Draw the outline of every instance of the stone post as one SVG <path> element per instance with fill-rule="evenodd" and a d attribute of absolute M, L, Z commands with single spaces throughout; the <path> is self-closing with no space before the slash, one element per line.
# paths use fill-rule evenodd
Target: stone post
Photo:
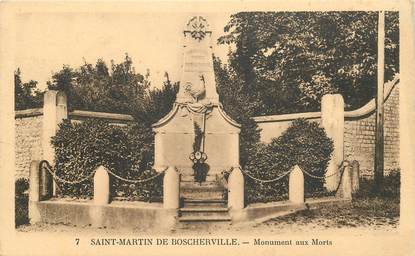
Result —
<path fill-rule="evenodd" d="M 351 177 L 352 189 L 352 193 L 356 193 L 359 189 L 360 185 L 359 187 L 360 170 L 359 163 L 357 160 L 353 160 L 351 164 Z"/>
<path fill-rule="evenodd" d="M 344 165 L 344 169 L 343 174 L 341 177 L 341 182 L 338 190 L 336 196 L 342 198 L 347 199 L 351 199 L 352 197 L 352 190 L 351 175 L 351 171 L 350 166 L 348 161 L 345 161 L 343 165 Z"/>
<path fill-rule="evenodd" d="M 50 90 L 45 92 L 44 97 L 43 114 L 42 141 L 42 145 L 43 159 L 48 161 L 53 167 L 54 163 L 54 150 L 51 144 L 51 138 L 56 135 L 58 128 L 59 122 L 60 124 L 64 118 L 65 120 L 68 116 L 67 109 L 67 97 L 63 91 Z M 56 185 L 53 181 L 53 195 L 56 195 Z"/>
<path fill-rule="evenodd" d="M 40 188 L 39 181 L 40 183 L 39 170 L 39 161 L 32 161 L 30 167 L 29 187 L 29 200 L 35 202 L 41 201 L 40 200 Z"/>
<path fill-rule="evenodd" d="M 40 191 L 40 200 L 46 200 L 51 198 L 53 193 L 53 179 L 51 174 L 44 168 L 40 168 L 40 185 L 39 183 Z"/>
<path fill-rule="evenodd" d="M 168 209 L 177 209 L 179 208 L 180 190 L 180 176 L 178 172 L 175 167 L 169 166 L 164 175 L 163 184 L 163 208 Z"/>
<path fill-rule="evenodd" d="M 240 154 L 240 144 L 239 137 L 240 133 L 239 132 L 237 133 L 232 134 L 233 140 L 233 150 L 232 154 L 233 158 L 232 164 L 235 166 L 239 166 Z"/>
<path fill-rule="evenodd" d="M 228 207 L 232 210 L 239 210 L 244 208 L 244 178 L 241 170 L 239 167 L 233 169 L 228 179 Z"/>
<path fill-rule="evenodd" d="M 94 189 L 93 200 L 95 205 L 105 205 L 109 203 L 110 195 L 110 187 L 109 176 L 107 170 L 104 166 L 99 166 L 96 170 L 95 174 L 94 175 Z"/>
<path fill-rule="evenodd" d="M 321 125 L 326 130 L 327 136 L 333 140 L 334 146 L 333 154 L 328 167 L 326 174 L 325 186 L 329 191 L 333 191 L 337 188 L 339 181 L 340 177 L 340 173 L 333 175 L 334 173 L 338 172 L 338 167 L 342 164 L 343 158 L 344 130 L 344 101 L 342 95 L 338 94 L 327 94 L 322 97 L 321 104 Z"/>
<path fill-rule="evenodd" d="M 39 161 L 32 161 L 30 166 L 29 189 L 29 215 L 30 223 L 32 224 L 40 221 L 40 214 L 38 210 L 38 205 L 36 204 L 40 201 L 39 180 L 40 182 L 39 171 Z"/>
<path fill-rule="evenodd" d="M 289 178 L 289 201 L 295 204 L 301 204 L 305 202 L 304 199 L 304 177 L 303 173 L 298 165 L 296 165 L 291 172 Z"/>

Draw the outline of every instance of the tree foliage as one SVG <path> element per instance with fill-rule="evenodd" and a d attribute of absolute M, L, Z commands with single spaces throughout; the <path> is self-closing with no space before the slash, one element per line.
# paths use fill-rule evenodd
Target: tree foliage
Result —
<path fill-rule="evenodd" d="M 225 35 L 218 39 L 219 44 L 229 44 L 235 46 L 229 55 L 229 69 L 236 73 L 242 89 L 250 92 L 250 99 L 258 103 L 254 110 L 254 114 L 277 114 L 318 110 L 322 96 L 327 93 L 340 93 L 344 96 L 347 108 L 355 108 L 364 104 L 374 96 L 376 85 L 377 57 L 377 12 L 242 12 L 233 15 L 224 29 Z M 385 73 L 386 80 L 391 79 L 393 75 L 399 71 L 399 18 L 397 12 L 386 12 Z"/>
<path fill-rule="evenodd" d="M 73 109 L 77 109 L 131 114 L 132 107 L 142 102 L 145 94 L 145 90 L 150 86 L 145 76 L 134 71 L 132 59 L 126 54 L 124 61 L 118 64 L 111 61 L 110 68 L 102 59 L 98 59 L 95 65 L 86 63 L 78 68 L 74 69 L 66 65 L 58 72 L 53 75 L 51 81 L 48 81 L 48 89 L 64 90 L 68 96 L 69 108 Z"/>
<path fill-rule="evenodd" d="M 171 110 L 176 99 L 176 95 L 178 91 L 179 87 L 179 82 L 173 83 L 168 77 L 167 71 L 166 73 L 166 79 L 161 89 L 155 88 L 146 91 L 143 100 L 132 112 L 135 118 L 139 121 L 150 125 L 156 122 L 166 115 Z"/>
<path fill-rule="evenodd" d="M 21 110 L 33 108 L 37 108 L 42 107 L 43 101 L 43 91 L 37 89 L 37 82 L 33 80 L 23 83 L 21 79 L 21 73 L 20 69 L 17 69 L 14 74 L 15 99 L 15 110 Z"/>
<path fill-rule="evenodd" d="M 240 163 L 242 167 L 254 156 L 257 149 L 257 143 L 259 143 L 260 131 L 257 124 L 252 118 L 261 101 L 254 100 L 257 98 L 251 96 L 256 92 L 248 91 L 245 86 L 241 86 L 242 81 L 234 71 L 221 63 L 220 59 L 214 57 L 214 67 L 217 89 L 220 99 L 226 113 L 230 115 L 234 120 L 241 124 L 240 143 Z"/>
<path fill-rule="evenodd" d="M 148 126 L 157 121 L 169 112 L 175 100 L 178 87 L 178 83 L 171 82 L 168 78 L 168 74 L 166 72 L 166 80 L 161 89 L 155 88 L 150 88 L 149 75 L 150 77 L 149 69 L 145 75 L 135 72 L 132 59 L 126 54 L 124 61 L 118 64 L 111 61 L 110 68 L 102 59 L 98 59 L 95 64 L 86 63 L 78 68 L 74 69 L 66 65 L 52 76 L 52 80 L 48 82 L 48 89 L 62 90 L 65 91 L 68 97 L 68 106 L 71 109 L 108 112 L 113 113 L 121 113 L 133 115 L 137 121 L 145 123 Z"/>

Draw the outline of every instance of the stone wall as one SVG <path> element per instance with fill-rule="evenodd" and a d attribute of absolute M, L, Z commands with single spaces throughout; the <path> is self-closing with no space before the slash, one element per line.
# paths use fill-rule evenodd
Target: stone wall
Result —
<path fill-rule="evenodd" d="M 260 138 L 261 142 L 268 143 L 274 138 L 279 137 L 291 124 L 295 120 L 301 118 L 307 119 L 308 121 L 312 121 L 316 122 L 321 123 L 321 112 L 312 112 L 308 113 L 300 113 L 280 115 L 264 116 L 253 117 L 258 126 L 261 131 L 260 134 Z"/>
<path fill-rule="evenodd" d="M 375 118 L 375 101 L 372 100 L 360 109 L 344 112 L 344 158 L 348 160 L 355 160 L 359 161 L 362 175 L 373 175 L 372 171 L 374 166 Z M 29 171 L 29 167 L 31 160 L 37 160 L 43 158 L 42 142 L 43 116 L 44 110 L 41 108 L 16 111 L 15 123 L 16 131 L 16 178 L 23 177 L 28 177 Z M 384 160 L 386 172 L 392 169 L 399 168 L 399 84 L 397 79 L 385 84 L 385 133 Z M 321 112 L 312 112 L 308 113 L 299 113 L 293 114 L 253 117 L 261 130 L 261 141 L 266 143 L 270 142 L 272 138 L 280 136 L 290 125 L 295 119 L 304 118 L 310 121 L 321 123 Z M 81 122 L 89 118 L 104 119 L 115 125 L 125 125 L 133 121 L 133 116 L 110 113 L 83 111 L 75 110 L 68 113 L 68 117 L 74 122 Z"/>
<path fill-rule="evenodd" d="M 15 163 L 16 167 L 15 178 L 29 178 L 29 171 L 31 160 L 37 160 L 46 159 L 45 148 L 51 147 L 45 144 L 46 140 L 42 142 L 45 127 L 44 122 L 44 108 L 37 108 L 33 109 L 20 110 L 15 112 Z M 91 118 L 105 120 L 114 125 L 124 126 L 133 121 L 133 116 L 120 114 L 75 110 L 68 113 L 69 119 L 73 122 L 81 122 L 84 120 Z"/>
<path fill-rule="evenodd" d="M 375 136 L 376 114 L 373 107 L 368 111 L 363 111 L 354 115 L 349 114 L 345 116 L 344 148 L 345 158 L 347 159 L 359 161 L 361 173 L 364 175 L 372 176 L 373 174 L 375 149 Z M 399 90 L 399 85 L 396 85 L 391 91 L 385 102 L 384 108 L 385 112 L 384 119 L 384 164 L 386 172 L 399 167 Z"/>
<path fill-rule="evenodd" d="M 29 110 L 16 111 L 15 126 L 15 156 L 16 172 L 15 174 L 16 178 L 29 178 L 30 161 L 34 160 L 38 160 L 42 158 L 42 128 L 43 114 L 42 109 L 27 109 Z"/>
<path fill-rule="evenodd" d="M 344 134 L 343 138 L 344 142 L 344 160 L 355 160 L 359 161 L 362 176 L 373 176 L 375 148 L 376 103 L 374 99 L 364 106 L 356 110 L 344 112 Z M 385 84 L 385 107 L 384 136 L 385 140 L 384 149 L 384 164 L 386 173 L 392 169 L 399 168 L 399 86 L 399 76 Z M 312 112 L 308 113 L 299 113 L 293 114 L 253 117 L 261 131 L 261 142 L 269 143 L 274 138 L 280 136 L 291 124 L 295 119 L 302 118 L 321 124 L 321 112 Z"/>
<path fill-rule="evenodd" d="M 133 122 L 134 118 L 130 115 L 111 113 L 99 112 L 87 111 L 79 110 L 75 110 L 73 111 L 68 113 L 71 122 L 81 122 L 88 119 L 99 119 L 104 120 L 114 125 L 124 126 L 128 124 L 129 123 Z"/>

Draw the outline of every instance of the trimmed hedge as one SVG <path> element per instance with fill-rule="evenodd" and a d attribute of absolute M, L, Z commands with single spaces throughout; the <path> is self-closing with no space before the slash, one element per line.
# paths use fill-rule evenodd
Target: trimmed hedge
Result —
<path fill-rule="evenodd" d="M 66 180 L 75 181 L 87 176 L 100 165 L 104 166 L 121 177 L 129 179 L 143 179 L 153 176 L 157 173 L 151 169 L 153 163 L 154 147 L 153 143 L 154 139 L 151 129 L 143 125 L 135 124 L 124 127 L 112 125 L 105 121 L 92 119 L 79 123 L 71 123 L 68 119 L 60 124 L 60 128 L 56 135 L 52 139 L 52 143 L 55 149 L 55 169 L 58 176 Z M 146 201 L 160 199 L 162 192 L 162 175 L 155 179 L 149 182 L 135 184 L 122 181 L 110 175 L 111 183 L 111 196 L 126 197 L 131 200 L 142 200 Z M 59 183 L 59 194 L 62 196 L 85 198 L 91 197 L 93 193 L 93 185 L 92 178 L 86 181 L 75 185 Z"/>
<path fill-rule="evenodd" d="M 298 165 L 306 171 L 317 176 L 324 177 L 333 149 L 333 144 L 332 139 L 328 138 L 323 128 L 319 127 L 318 123 L 314 122 L 310 122 L 303 119 L 299 119 L 294 121 L 290 127 L 279 137 L 274 139 L 268 144 L 259 144 L 254 157 L 245 165 L 245 169 L 253 176 L 265 180 L 273 179 L 282 175 L 295 165 Z M 278 181 L 269 183 L 263 183 L 255 181 L 248 177 L 245 178 L 246 186 L 246 198 L 248 202 L 264 202 L 288 199 L 288 175 Z M 324 180 L 315 179 L 305 175 L 305 193 L 308 195 L 319 192 L 324 192 Z"/>

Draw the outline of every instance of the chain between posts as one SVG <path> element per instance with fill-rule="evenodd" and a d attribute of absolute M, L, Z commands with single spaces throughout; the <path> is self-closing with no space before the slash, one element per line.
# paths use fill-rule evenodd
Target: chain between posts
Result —
<path fill-rule="evenodd" d="M 273 179 L 268 180 L 264 180 L 254 177 L 245 171 L 244 171 L 241 169 L 244 174 L 254 180 L 262 183 L 266 183 L 275 182 L 283 178 L 289 174 L 292 170 L 292 169 L 289 170 L 284 173 L 284 174 Z"/>
<path fill-rule="evenodd" d="M 243 173 L 244 174 L 250 178 L 254 180 L 262 183 L 266 183 L 275 182 L 285 177 L 286 176 L 291 172 L 293 168 L 292 168 L 280 176 L 277 177 L 273 179 L 265 180 L 257 178 L 253 176 L 247 172 L 240 168 Z M 325 176 L 317 176 L 310 173 L 306 171 L 301 168 L 300 169 L 303 173 L 312 178 L 319 179 L 325 179 L 333 176 L 343 171 L 344 167 L 343 162 L 342 163 L 338 168 L 337 171 L 329 175 Z M 231 171 L 233 170 L 233 166 L 230 170 Z"/>
<path fill-rule="evenodd" d="M 321 177 L 322 176 L 317 176 L 310 173 L 306 171 L 301 168 L 299 168 L 303 171 L 302 172 L 309 176 L 309 177 L 317 179 L 323 179 L 331 177 L 338 174 L 338 173 L 342 172 L 342 171 L 344 168 L 343 161 L 342 164 L 338 167 L 337 171 L 329 175 Z"/>
<path fill-rule="evenodd" d="M 46 169 L 52 176 L 55 181 L 58 181 L 62 183 L 73 185 L 81 183 L 91 178 L 95 174 L 95 170 L 93 171 L 87 176 L 75 181 L 69 181 L 62 178 L 56 175 L 56 173 L 52 171 L 50 164 L 45 160 L 42 160 L 40 164 L 41 167 Z M 135 183 L 142 183 L 147 182 L 154 179 L 158 177 L 162 174 L 167 170 L 167 166 L 166 168 L 157 174 L 151 177 L 144 179 L 135 180 L 131 179 L 127 179 L 120 176 L 116 174 L 109 170 L 107 170 L 107 172 L 116 178 L 126 182 Z"/>
<path fill-rule="evenodd" d="M 152 180 L 158 177 L 162 174 L 168 169 L 166 168 L 157 174 L 151 177 L 144 179 L 135 180 L 129 179 L 124 178 L 114 173 L 109 170 L 107 170 L 110 174 L 119 179 L 123 181 L 124 181 L 132 183 L 144 183 L 148 181 Z"/>

